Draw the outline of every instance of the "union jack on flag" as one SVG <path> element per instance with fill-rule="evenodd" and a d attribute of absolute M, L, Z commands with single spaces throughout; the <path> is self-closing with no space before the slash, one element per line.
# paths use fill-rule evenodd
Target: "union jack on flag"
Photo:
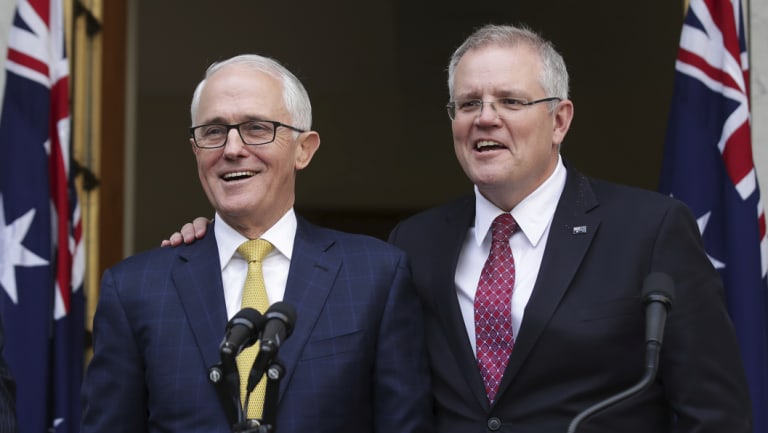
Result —
<path fill-rule="evenodd" d="M 0 119 L 0 311 L 6 335 L 6 346 L 3 354 L 17 383 L 17 415 L 20 433 L 78 432 L 80 417 L 79 392 L 83 368 L 84 318 L 83 272 L 84 268 L 80 216 L 71 170 L 68 64 L 64 31 L 63 0 L 18 0 L 12 25 L 9 32 L 5 90 Z"/>
<path fill-rule="evenodd" d="M 722 278 L 726 292 L 726 302 L 738 336 L 753 403 L 753 433 L 768 433 L 768 309 L 768 286 L 765 281 L 768 270 L 768 243 L 765 218 L 752 156 L 749 96 L 749 72 L 741 0 L 692 0 L 684 22 L 675 69 L 674 91 L 667 132 L 660 184 L 660 191 L 686 202 L 696 217 L 710 259 Z"/>

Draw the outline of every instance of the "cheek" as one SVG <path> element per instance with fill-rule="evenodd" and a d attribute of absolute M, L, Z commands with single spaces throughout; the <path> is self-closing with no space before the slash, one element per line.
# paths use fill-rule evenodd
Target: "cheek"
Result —
<path fill-rule="evenodd" d="M 463 165 L 466 159 L 465 154 L 466 150 L 466 146 L 464 145 L 464 141 L 458 137 L 454 133 L 454 144 L 453 142 L 454 153 L 459 163 Z"/>
<path fill-rule="evenodd" d="M 452 124 L 452 133 L 455 153 L 459 156 L 467 150 L 467 140 L 469 132 L 469 128 L 454 121 Z"/>
<path fill-rule="evenodd" d="M 467 128 L 461 124 L 462 123 L 456 121 L 452 121 L 451 126 L 452 132 L 454 139 L 454 141 L 458 142 L 459 141 L 464 137 L 466 136 L 466 132 Z"/>
<path fill-rule="evenodd" d="M 542 129 L 536 127 L 529 124 L 520 123 L 518 124 L 510 125 L 507 129 L 509 135 L 513 143 L 518 143 L 525 150 L 531 151 L 540 146 L 540 143 L 544 141 L 544 134 L 542 133 Z"/>
<path fill-rule="evenodd" d="M 206 177 L 213 175 L 213 171 L 212 169 L 218 159 L 213 155 L 197 154 L 197 164 L 198 172 L 202 182 Z"/>

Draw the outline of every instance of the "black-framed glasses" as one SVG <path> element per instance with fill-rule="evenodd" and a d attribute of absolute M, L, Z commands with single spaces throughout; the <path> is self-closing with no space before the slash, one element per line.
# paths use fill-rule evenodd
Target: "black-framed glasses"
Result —
<path fill-rule="evenodd" d="M 249 145 L 261 145 L 270 143 L 275 140 L 277 129 L 283 127 L 301 133 L 305 131 L 290 125 L 275 121 L 263 120 L 252 120 L 236 124 L 222 124 L 214 123 L 195 126 L 190 128 L 190 133 L 196 146 L 199 148 L 209 149 L 218 148 L 225 146 L 231 129 L 237 129 L 243 143 Z"/>
<path fill-rule="evenodd" d="M 558 97 L 549 97 L 531 101 L 519 98 L 501 97 L 490 101 L 485 101 L 478 99 L 457 100 L 449 102 L 446 106 L 449 117 L 453 120 L 464 118 L 473 118 L 481 113 L 485 104 L 490 104 L 498 117 L 503 118 L 525 108 L 542 102 L 561 101 L 562 99 Z"/>

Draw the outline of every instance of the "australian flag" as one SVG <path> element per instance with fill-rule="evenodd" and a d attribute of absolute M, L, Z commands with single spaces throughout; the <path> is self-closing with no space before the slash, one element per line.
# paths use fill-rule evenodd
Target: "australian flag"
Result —
<path fill-rule="evenodd" d="M 17 383 L 17 415 L 20 433 L 78 432 L 80 417 L 79 392 L 83 369 L 84 318 L 83 269 L 80 216 L 71 172 L 68 62 L 66 57 L 62 0 L 18 0 L 8 39 L 5 88 L 0 115 L 0 311 L 6 335 L 6 346 L 3 354 Z"/>
<path fill-rule="evenodd" d="M 696 217 L 710 260 L 718 270 L 724 283 L 728 308 L 737 332 L 753 401 L 754 433 L 768 433 L 768 287 L 765 280 L 768 267 L 768 247 L 765 218 L 752 156 L 750 127 L 749 74 L 741 0 L 691 0 L 683 27 L 675 69 L 674 92 L 667 132 L 660 185 L 660 190 L 686 202 Z"/>

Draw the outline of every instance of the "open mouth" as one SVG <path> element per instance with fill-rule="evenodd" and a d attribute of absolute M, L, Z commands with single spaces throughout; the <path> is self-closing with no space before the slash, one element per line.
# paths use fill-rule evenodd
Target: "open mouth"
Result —
<path fill-rule="evenodd" d="M 475 145 L 475 150 L 482 152 L 487 151 L 505 149 L 506 147 L 497 142 L 488 140 L 478 141 Z"/>
<path fill-rule="evenodd" d="M 256 173 L 252 171 L 240 171 L 234 172 L 227 173 L 221 176 L 221 179 L 228 182 L 233 181 L 241 180 L 249 178 L 255 175 Z"/>

